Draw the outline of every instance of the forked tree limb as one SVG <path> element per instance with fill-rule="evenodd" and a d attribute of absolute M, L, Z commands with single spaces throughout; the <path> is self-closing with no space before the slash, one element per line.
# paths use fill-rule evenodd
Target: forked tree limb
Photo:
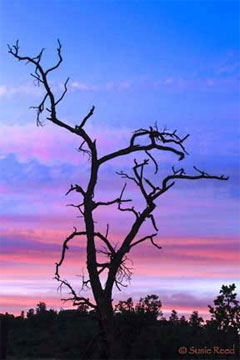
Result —
<path fill-rule="evenodd" d="M 132 243 L 131 242 L 130 249 L 135 246 L 147 240 L 150 240 L 154 245 L 155 246 L 159 249 L 161 249 L 161 247 L 154 243 L 153 242 L 153 237 L 157 236 L 157 233 L 153 233 L 155 234 L 148 235 Z"/>
<path fill-rule="evenodd" d="M 61 291 L 61 289 L 63 285 L 69 289 L 70 290 L 70 294 L 72 294 L 72 297 L 70 298 L 62 298 L 62 301 L 66 302 L 68 301 L 72 301 L 74 306 L 85 305 L 85 304 L 92 308 L 96 309 L 98 307 L 90 301 L 89 298 L 84 297 L 82 296 L 78 296 L 76 293 L 76 292 L 71 285 L 67 280 L 62 280 L 61 278 L 55 277 L 55 278 L 60 284 L 59 288 Z"/>
<path fill-rule="evenodd" d="M 152 196 L 153 201 L 154 200 L 156 199 L 165 192 L 176 183 L 174 181 L 169 184 L 168 183 L 169 181 L 176 180 L 199 180 L 204 179 L 221 180 L 225 181 L 229 179 L 230 178 L 223 175 L 219 176 L 214 175 L 210 175 L 204 171 L 197 169 L 194 165 L 194 169 L 200 174 L 198 175 L 187 175 L 183 169 L 181 169 L 178 171 L 174 171 L 174 173 L 164 178 L 162 182 L 162 189 L 161 189 Z"/>

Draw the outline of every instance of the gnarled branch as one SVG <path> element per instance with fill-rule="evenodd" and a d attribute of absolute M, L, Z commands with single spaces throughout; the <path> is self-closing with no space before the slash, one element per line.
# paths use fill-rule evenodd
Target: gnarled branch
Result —
<path fill-rule="evenodd" d="M 113 200 L 105 202 L 99 201 L 100 202 L 95 202 L 94 207 L 94 209 L 100 206 L 107 206 L 115 204 L 118 204 L 118 208 L 122 203 L 130 202 L 133 200 L 129 199 L 124 199 L 122 198 L 123 196 L 124 191 L 126 187 L 126 184 L 124 185 L 119 197 Z"/>
<path fill-rule="evenodd" d="M 30 73 L 38 82 L 42 84 L 46 92 L 41 103 L 37 106 L 31 107 L 37 110 L 37 125 L 39 126 L 43 125 L 42 121 L 40 120 L 40 116 L 45 108 L 45 105 L 46 101 L 49 100 L 50 104 L 50 109 L 46 107 L 46 109 L 51 115 L 46 119 L 52 122 L 59 126 L 64 128 L 73 133 L 83 138 L 86 142 L 89 148 L 91 153 L 95 150 L 95 144 L 88 135 L 83 128 L 83 126 L 86 122 L 89 117 L 93 114 L 94 106 L 90 111 L 83 120 L 80 127 L 79 126 L 73 127 L 69 125 L 58 119 L 57 114 L 57 105 L 61 102 L 65 95 L 67 91 L 67 84 L 69 79 L 66 80 L 64 84 L 64 90 L 61 96 L 56 100 L 48 81 L 48 74 L 59 67 L 63 60 L 62 55 L 62 46 L 59 40 L 57 49 L 58 59 L 57 63 L 53 66 L 45 70 L 41 64 L 42 55 L 44 50 L 43 48 L 38 55 L 34 57 L 25 56 L 21 56 L 19 52 L 20 48 L 19 45 L 19 41 L 17 40 L 15 45 L 12 46 L 8 45 L 8 52 L 18 60 L 21 61 L 25 61 L 33 65 L 35 69 L 34 74 Z"/>
<path fill-rule="evenodd" d="M 80 185 L 76 184 L 75 185 L 74 187 L 71 183 L 71 186 L 69 190 L 67 191 L 65 195 L 68 195 L 70 192 L 75 191 L 81 193 L 81 194 L 83 197 L 87 194 L 86 193 Z"/>
<path fill-rule="evenodd" d="M 175 184 L 175 181 L 171 182 L 168 186 L 168 182 L 172 180 L 182 179 L 189 180 L 211 179 L 219 180 L 223 180 L 225 181 L 229 179 L 229 177 L 225 177 L 224 175 L 218 176 L 209 174 L 204 171 L 200 170 L 194 166 L 195 171 L 196 171 L 200 174 L 198 175 L 187 175 L 184 170 L 183 168 L 176 170 L 173 166 L 173 174 L 168 176 L 163 179 L 162 184 L 162 188 L 156 193 L 152 196 L 153 200 L 157 198 L 165 192 L 171 187 Z"/>
<path fill-rule="evenodd" d="M 145 242 L 143 241 L 149 240 L 151 241 L 153 245 L 159 249 L 163 248 L 162 247 L 156 244 L 153 239 L 156 235 L 157 237 L 157 233 L 153 233 L 155 234 L 148 235 L 132 243 L 131 242 L 130 249 L 135 246 L 139 244 L 140 243 Z"/>
<path fill-rule="evenodd" d="M 60 261 L 54 265 L 56 265 L 55 277 L 60 278 L 59 272 L 59 268 L 62 264 L 65 258 L 66 249 L 67 250 L 69 249 L 68 245 L 69 241 L 75 237 L 76 236 L 86 235 L 86 232 L 84 231 L 78 232 L 76 228 L 74 228 L 74 231 L 67 237 L 63 243 L 62 247 L 62 251 Z"/>
<path fill-rule="evenodd" d="M 82 296 L 78 296 L 75 291 L 71 285 L 67 280 L 63 280 L 59 277 L 55 277 L 55 279 L 59 282 L 60 282 L 59 288 L 61 292 L 63 285 L 67 287 L 70 291 L 70 294 L 74 295 L 70 298 L 62 298 L 62 301 L 66 302 L 68 301 L 72 301 L 74 306 L 78 306 L 84 304 L 85 306 L 85 304 L 95 309 L 98 307 L 90 301 L 89 298 L 84 297 Z"/>

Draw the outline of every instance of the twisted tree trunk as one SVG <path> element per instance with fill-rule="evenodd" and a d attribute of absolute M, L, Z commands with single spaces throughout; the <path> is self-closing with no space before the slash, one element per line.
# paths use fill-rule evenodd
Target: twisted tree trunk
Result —
<path fill-rule="evenodd" d="M 100 324 L 103 334 L 104 342 L 106 345 L 106 353 L 105 355 L 107 359 L 123 359 L 124 355 L 123 349 L 119 332 L 116 324 L 114 315 L 111 302 L 110 303 L 108 299 L 103 305 L 104 306 L 99 306 L 100 318 Z"/>

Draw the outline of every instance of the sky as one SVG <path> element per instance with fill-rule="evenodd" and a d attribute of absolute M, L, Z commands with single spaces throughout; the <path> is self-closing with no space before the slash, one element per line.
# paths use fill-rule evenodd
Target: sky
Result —
<path fill-rule="evenodd" d="M 80 146 L 78 138 L 44 120 L 44 127 L 36 127 L 36 112 L 29 107 L 40 104 L 44 92 L 33 81 L 30 74 L 33 70 L 30 65 L 20 63 L 8 53 L 7 44 L 13 45 L 19 38 L 21 54 L 35 56 L 44 48 L 43 65 L 48 67 L 56 63 L 57 38 L 62 42 L 63 63 L 51 76 L 50 83 L 55 94 L 61 94 L 65 79 L 70 76 L 69 89 L 58 110 L 59 118 L 72 125 L 79 124 L 92 105 L 96 107 L 94 115 L 86 125 L 86 129 L 97 141 L 99 154 L 104 154 L 127 145 L 133 130 L 158 124 L 159 128 L 177 129 L 180 136 L 191 133 L 185 144 L 190 155 L 180 164 L 191 174 L 193 164 L 212 174 L 230 176 L 228 182 L 203 180 L 196 182 L 180 181 L 157 201 L 155 216 L 159 229 L 156 240 L 163 250 L 158 250 L 147 242 L 136 247 L 130 255 L 133 276 L 130 284 L 120 292 L 114 291 L 114 301 L 122 300 L 131 296 L 136 300 L 148 294 L 158 294 L 163 304 L 163 311 L 166 315 L 173 309 L 187 315 L 197 309 L 202 316 L 207 316 L 207 307 L 218 294 L 222 284 L 236 283 L 239 292 L 240 228 L 239 184 L 239 126 L 240 114 L 239 89 L 240 69 L 239 1 L 134 1 L 20 0 L 1 0 L 0 5 L 0 187 L 1 191 L 0 208 L 1 215 L 0 232 L 0 312 L 19 313 L 35 306 L 40 301 L 46 302 L 49 308 L 67 308 L 71 304 L 63 303 L 54 278 L 55 264 L 59 259 L 63 240 L 77 227 L 79 231 L 83 229 L 83 223 L 76 210 L 65 205 L 80 201 L 75 195 L 64 196 L 72 183 L 86 184 L 89 168 L 88 158 L 75 150 Z M 115 172 L 119 170 L 131 172 L 134 157 L 128 157 L 105 165 L 100 174 L 96 197 L 100 201 L 118 197 L 124 182 Z M 72 241 L 62 272 L 63 276 L 79 290 L 81 286 L 81 275 L 86 275 L 85 238 Z M 120 244 L 133 219 L 126 213 L 119 214 L 114 206 L 96 214 L 96 227 L 103 232 L 110 223 L 109 235 L 115 244 Z M 171 166 L 180 166 L 174 154 L 158 153 L 159 177 L 171 173 Z M 134 200 L 136 207 L 141 208 L 143 202 L 136 188 L 129 182 L 126 194 Z M 141 235 L 152 233 L 151 224 L 145 223 Z M 148 173 L 158 183 L 153 168 Z"/>

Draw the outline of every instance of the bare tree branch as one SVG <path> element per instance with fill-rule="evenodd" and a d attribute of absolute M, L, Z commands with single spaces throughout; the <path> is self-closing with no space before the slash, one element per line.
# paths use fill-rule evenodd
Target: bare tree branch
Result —
<path fill-rule="evenodd" d="M 108 238 L 109 228 L 109 224 L 107 224 L 105 236 L 105 238 Z"/>
<path fill-rule="evenodd" d="M 153 233 L 155 234 L 148 235 L 142 238 L 135 242 L 134 242 L 130 245 L 130 249 L 135 246 L 142 242 L 147 241 L 145 240 L 150 240 L 153 244 L 155 246 L 159 249 L 161 249 L 161 247 L 154 243 L 153 242 L 153 237 L 157 236 L 157 233 Z"/>
<path fill-rule="evenodd" d="M 130 154 L 135 152 L 144 151 L 149 151 L 155 149 L 163 151 L 166 151 L 174 153 L 179 156 L 179 160 L 181 160 L 185 157 L 184 152 L 175 149 L 175 148 L 167 146 L 164 146 L 156 144 L 150 144 L 148 145 L 137 145 L 129 146 L 125 148 L 112 153 L 108 154 L 104 156 L 99 159 L 99 163 L 100 165 L 115 158 Z"/>
<path fill-rule="evenodd" d="M 126 286 L 128 285 L 123 283 L 127 281 L 129 283 L 131 279 L 132 275 L 132 272 L 133 268 L 129 267 L 127 264 L 128 260 L 129 261 L 133 262 L 125 255 L 121 262 L 115 277 L 115 284 L 118 290 L 121 291 L 121 287 L 128 287 Z"/>
<path fill-rule="evenodd" d="M 48 93 L 47 95 L 46 93 L 41 103 L 37 106 L 32 106 L 29 108 L 36 109 L 37 113 L 37 126 L 42 126 L 43 124 L 40 120 L 40 116 L 41 114 L 44 110 L 45 103 L 48 97 Z"/>
<path fill-rule="evenodd" d="M 133 206 L 129 208 L 122 208 L 121 205 L 124 201 L 121 200 L 124 192 L 126 188 L 127 184 L 125 183 L 121 193 L 120 196 L 120 201 L 118 203 L 118 210 L 124 212 L 129 211 L 127 212 L 131 212 L 136 216 L 134 217 L 138 218 L 138 214 L 134 207 L 135 206 Z"/>
<path fill-rule="evenodd" d="M 83 128 L 88 119 L 93 115 L 95 109 L 95 105 L 94 107 L 93 105 L 89 112 L 84 118 L 79 126 L 79 128 Z"/>
<path fill-rule="evenodd" d="M 113 200 L 106 202 L 95 202 L 94 207 L 94 209 L 98 207 L 99 206 L 107 206 L 115 204 L 121 205 L 123 203 L 130 202 L 133 200 L 129 199 L 122 199 L 124 191 L 126 187 L 126 184 L 124 185 L 119 197 Z"/>
<path fill-rule="evenodd" d="M 110 242 L 107 238 L 108 237 L 106 237 L 99 232 L 96 232 L 93 234 L 103 241 L 111 253 L 112 254 L 114 255 L 115 254 L 115 250 L 113 246 L 112 246 Z"/>
<path fill-rule="evenodd" d="M 55 106 L 56 105 L 61 101 L 62 101 L 62 100 L 64 97 L 68 89 L 67 88 L 67 84 L 69 80 L 69 77 L 68 77 L 64 84 L 64 90 L 62 94 L 59 99 L 55 102 Z"/>
<path fill-rule="evenodd" d="M 126 173 L 122 171 L 117 171 L 116 174 L 122 176 L 120 177 L 125 178 L 131 180 L 137 184 L 138 184 L 135 178 L 130 176 Z"/>
<path fill-rule="evenodd" d="M 69 190 L 67 191 L 65 195 L 68 195 L 70 192 L 75 191 L 81 193 L 82 196 L 84 197 L 86 194 L 86 192 L 84 191 L 82 187 L 77 184 L 76 183 L 74 187 L 71 183 L 71 186 Z"/>
<path fill-rule="evenodd" d="M 84 205 L 84 203 L 82 203 L 77 205 L 73 204 L 67 204 L 66 206 L 77 208 L 81 214 L 82 218 L 84 215 L 84 210 L 82 210 L 82 208 Z"/>
<path fill-rule="evenodd" d="M 91 151 L 83 147 L 85 145 L 86 141 L 84 140 L 81 144 L 77 150 L 78 151 L 83 153 L 83 155 L 87 154 L 88 155 L 88 159 L 90 162 L 91 158 Z"/>
<path fill-rule="evenodd" d="M 147 217 L 150 218 L 151 221 L 154 229 L 157 231 L 158 231 L 158 230 L 155 219 L 153 215 L 154 214 L 151 214 Z"/>
<path fill-rule="evenodd" d="M 149 160 L 147 159 L 145 159 L 142 163 L 138 163 L 136 159 L 134 159 L 135 167 L 134 165 L 133 169 L 135 176 L 136 180 L 137 178 L 137 183 L 141 191 L 141 192 L 145 199 L 148 204 L 149 198 L 149 197 L 143 183 L 143 177 L 144 167 L 148 164 Z"/>
<path fill-rule="evenodd" d="M 97 306 L 88 300 L 90 299 L 82 296 L 78 296 L 73 288 L 67 280 L 63 280 L 59 277 L 55 277 L 55 279 L 59 282 L 60 282 L 59 290 L 61 291 L 61 290 L 64 284 L 70 291 L 70 295 L 71 293 L 73 296 L 73 297 L 65 299 L 66 298 L 62 298 L 62 301 L 66 302 L 68 301 L 72 301 L 74 306 L 79 306 L 77 305 L 85 304 L 93 308 L 97 308 Z"/>
<path fill-rule="evenodd" d="M 162 182 L 162 189 L 161 189 L 156 193 L 152 197 L 153 201 L 165 192 L 171 187 L 173 186 L 175 182 L 172 182 L 172 183 L 168 185 L 168 181 L 178 179 L 193 180 L 208 179 L 223 180 L 227 180 L 230 178 L 223 175 L 219 176 L 214 175 L 210 175 L 207 173 L 198 169 L 194 166 L 194 169 L 201 175 L 187 175 L 184 170 L 182 168 L 176 171 L 173 167 L 173 175 L 170 175 L 164 178 Z"/>
<path fill-rule="evenodd" d="M 62 251 L 60 261 L 54 265 L 56 265 L 56 267 L 55 276 L 59 278 L 60 278 L 59 271 L 59 269 L 63 262 L 65 258 L 66 249 L 67 250 L 69 249 L 68 245 L 69 241 L 75 237 L 76 236 L 86 235 L 86 231 L 79 232 L 78 233 L 76 228 L 74 228 L 74 231 L 67 237 L 63 243 L 62 247 Z"/>
<path fill-rule="evenodd" d="M 158 166 L 157 162 L 153 156 L 150 152 L 146 150 L 145 152 L 150 158 L 153 162 L 155 166 L 155 172 L 153 173 L 157 174 L 158 170 Z"/>
<path fill-rule="evenodd" d="M 58 44 L 57 52 L 59 59 L 56 65 L 48 69 L 45 73 L 45 75 L 46 75 L 50 72 L 58 68 L 62 62 L 63 60 L 61 52 L 62 48 L 62 46 L 59 39 L 57 40 Z"/>

